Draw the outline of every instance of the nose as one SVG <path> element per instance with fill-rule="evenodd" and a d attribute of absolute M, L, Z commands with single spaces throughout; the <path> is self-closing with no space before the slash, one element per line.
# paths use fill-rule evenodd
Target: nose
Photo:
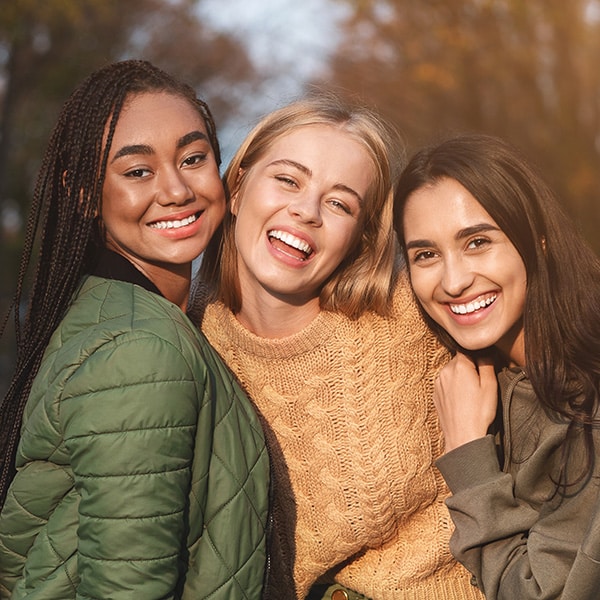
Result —
<path fill-rule="evenodd" d="M 158 187 L 157 200 L 160 205 L 184 204 L 193 199 L 193 192 L 184 175 L 176 168 L 163 169 L 158 178 Z"/>
<path fill-rule="evenodd" d="M 449 295 L 455 297 L 459 296 L 472 285 L 474 278 L 474 273 L 470 266 L 468 261 L 462 257 L 447 257 L 445 258 L 441 284 L 445 292 Z"/>
<path fill-rule="evenodd" d="M 304 223 L 311 224 L 315 226 L 319 226 L 322 224 L 321 205 L 321 197 L 316 193 L 312 193 L 309 191 L 298 195 L 289 203 L 288 208 L 289 213 L 297 219 Z"/>

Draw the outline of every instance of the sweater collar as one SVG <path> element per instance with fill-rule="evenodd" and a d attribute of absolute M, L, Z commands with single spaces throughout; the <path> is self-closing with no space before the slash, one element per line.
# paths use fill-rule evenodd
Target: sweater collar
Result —
<path fill-rule="evenodd" d="M 219 301 L 207 305 L 203 321 L 202 328 L 207 327 L 211 322 L 224 338 L 231 340 L 233 344 L 245 352 L 271 359 L 289 359 L 315 350 L 318 346 L 326 345 L 333 335 L 339 334 L 343 335 L 344 323 L 347 318 L 341 314 L 322 310 L 313 321 L 300 332 L 283 338 L 264 338 L 256 335 L 247 330 L 237 319 L 234 314 Z"/>
<path fill-rule="evenodd" d="M 121 255 L 105 248 L 100 251 L 98 259 L 96 263 L 91 270 L 89 274 L 107 279 L 122 281 L 137 285 L 151 292 L 162 296 L 162 294 L 155 284 L 135 267 L 131 262 Z"/>

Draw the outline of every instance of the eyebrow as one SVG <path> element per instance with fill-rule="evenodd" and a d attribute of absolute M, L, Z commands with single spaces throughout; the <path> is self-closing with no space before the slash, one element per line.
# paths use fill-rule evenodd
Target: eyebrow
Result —
<path fill-rule="evenodd" d="M 113 162 L 119 158 L 130 155 L 151 155 L 155 152 L 152 146 L 145 144 L 134 144 L 121 147 L 115 154 L 110 162 Z M 177 140 L 176 148 L 180 149 L 198 140 L 208 140 L 207 135 L 198 130 L 196 130 L 186 134 Z"/>
<path fill-rule="evenodd" d="M 501 231 L 498 227 L 487 223 L 481 223 L 461 229 L 455 234 L 454 239 L 459 240 L 481 233 L 491 231 Z M 435 246 L 434 242 L 424 239 L 419 240 L 412 240 L 406 244 L 406 249 Z"/>
<path fill-rule="evenodd" d="M 302 164 L 297 162 L 290 159 L 279 159 L 271 162 L 269 166 L 283 165 L 290 166 L 297 169 L 308 176 L 312 176 L 312 170 Z M 355 190 L 348 186 L 341 183 L 333 185 L 333 189 L 343 191 L 352 195 L 362 204 L 363 203 L 363 199 Z"/>

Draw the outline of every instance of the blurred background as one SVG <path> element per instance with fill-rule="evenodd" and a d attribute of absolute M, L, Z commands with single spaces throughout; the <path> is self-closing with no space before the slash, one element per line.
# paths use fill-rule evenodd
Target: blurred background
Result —
<path fill-rule="evenodd" d="M 279 0 L 0 0 L 0 317 L 6 314 L 13 292 L 28 206 L 42 153 L 61 106 L 74 87 L 91 71 L 118 58 L 145 58 L 191 83 L 209 104 L 216 118 L 226 164 L 239 142 L 261 115 L 287 102 L 314 85 L 357 96 L 393 122 L 404 136 L 409 154 L 423 144 L 452 132 L 479 131 L 500 135 L 520 147 L 538 165 L 595 251 L 600 254 L 600 0 Z M 0 392 L 10 374 L 13 353 L 10 334 L 0 339 Z"/>

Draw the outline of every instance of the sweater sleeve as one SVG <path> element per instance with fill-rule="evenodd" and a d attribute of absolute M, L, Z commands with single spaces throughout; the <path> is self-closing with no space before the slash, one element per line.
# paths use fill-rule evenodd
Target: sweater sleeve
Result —
<path fill-rule="evenodd" d="M 60 398 L 60 421 L 71 460 L 76 489 L 80 495 L 77 562 L 80 580 L 77 592 L 77 599 L 126 599 L 135 591 L 135 597 L 147 599 L 174 599 L 181 569 L 181 554 L 186 538 L 185 512 L 188 500 L 196 425 L 199 411 L 210 410 L 210 403 L 203 403 L 203 382 L 180 349 L 153 334 L 137 332 L 119 337 L 103 345 L 86 358 L 69 379 Z"/>
<path fill-rule="evenodd" d="M 563 504 L 553 510 L 543 509 L 539 512 L 515 496 L 513 477 L 500 469 L 492 436 L 488 435 L 453 450 L 439 459 L 436 463 L 454 494 L 446 501 L 456 528 L 450 543 L 452 554 L 475 575 L 488 600 L 542 600 L 560 597 L 577 548 L 569 547 L 571 520 L 563 518 L 562 510 L 573 511 L 572 507 L 565 509 Z"/>

